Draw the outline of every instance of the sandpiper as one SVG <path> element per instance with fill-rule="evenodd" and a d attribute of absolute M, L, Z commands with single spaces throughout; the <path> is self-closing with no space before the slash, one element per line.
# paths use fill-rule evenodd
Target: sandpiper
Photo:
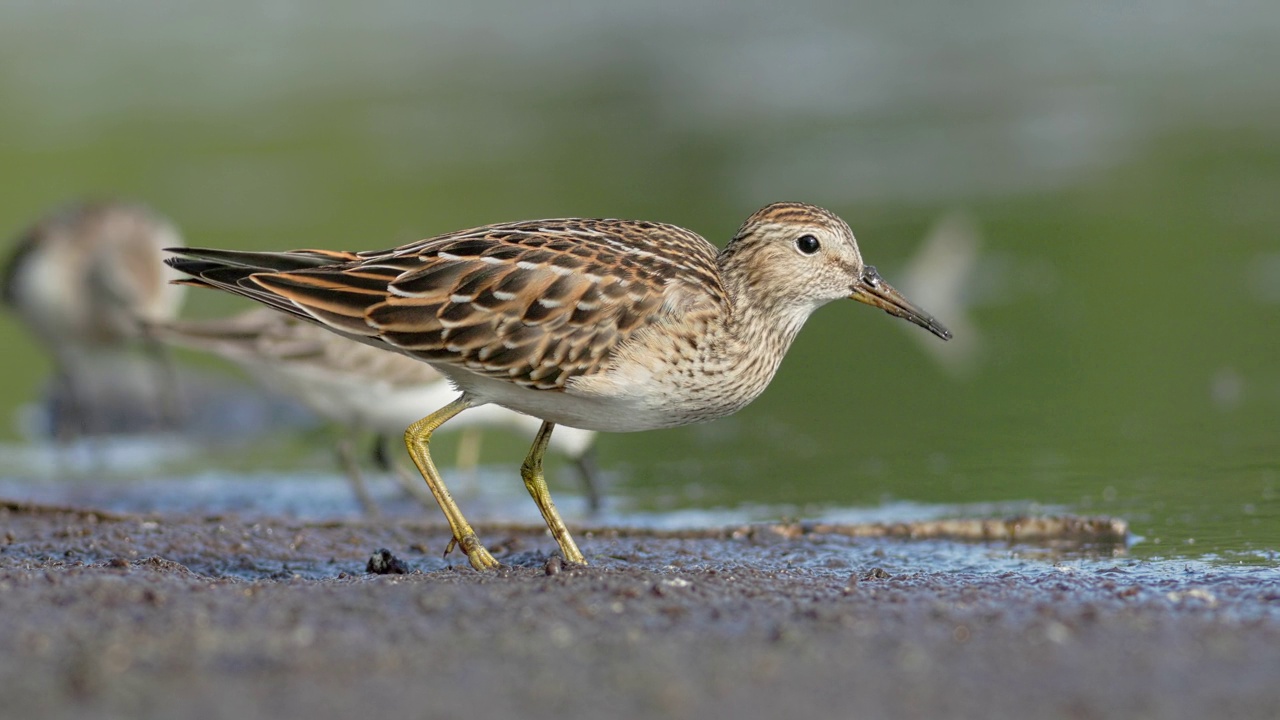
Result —
<path fill-rule="evenodd" d="M 115 201 L 73 203 L 40 220 L 20 234 L 2 278 L 3 300 L 53 356 L 59 382 L 54 389 L 55 405 L 66 403 L 53 419 L 55 436 L 65 439 L 79 435 L 119 431 L 130 423 L 155 429 L 175 423 L 174 391 L 167 367 L 146 332 L 150 324 L 175 317 L 185 290 L 168 282 L 180 276 L 164 264 L 163 248 L 183 243 L 174 225 L 141 205 Z M 150 363 L 139 363 L 134 352 L 141 347 L 151 355 Z M 125 417 L 118 405 L 132 406 L 137 418 Z"/>
<path fill-rule="evenodd" d="M 494 403 L 544 420 L 520 471 L 566 561 L 586 562 L 555 508 L 542 474 L 542 458 L 555 425 L 618 432 L 673 427 L 720 418 L 743 408 L 767 387 L 794 338 L 814 309 L 846 297 L 878 307 L 947 339 L 951 334 L 938 322 L 905 299 L 863 261 L 850 226 L 830 211 L 803 203 L 775 203 L 752 214 L 722 251 L 692 231 L 668 224 L 608 219 L 557 219 L 498 224 L 441 235 L 385 251 L 351 252 L 312 250 L 271 253 L 178 248 L 167 262 L 193 277 L 191 284 L 223 289 L 318 324 L 347 337 L 412 356 L 436 367 L 460 392 L 453 401 L 409 426 L 404 435 L 409 453 L 444 513 L 456 543 L 478 571 L 498 567 L 451 497 L 431 459 L 428 444 L 433 430 L 469 407 Z"/>
<path fill-rule="evenodd" d="M 205 320 L 182 320 L 160 323 L 152 329 L 160 339 L 177 345 L 211 353 L 238 364 L 267 387 L 293 395 L 321 417 L 352 430 L 372 432 L 381 438 L 399 433 L 422 416 L 424 409 L 443 406 L 458 395 L 448 381 L 432 366 L 403 354 L 357 342 L 295 317 L 266 308 L 257 308 L 230 317 Z M 590 455 L 596 432 L 563 427 L 553 437 L 549 447 L 577 464 L 591 510 L 598 509 L 599 500 Z M 534 433 L 541 426 L 538 419 L 489 404 L 461 416 L 449 427 L 474 431 L 487 427 Z M 377 515 L 377 508 L 366 488 L 349 443 L 339 442 L 339 456 L 360 502 L 370 514 Z M 435 502 L 419 478 L 408 484 L 397 466 L 395 474 L 413 496 L 430 503 Z"/>

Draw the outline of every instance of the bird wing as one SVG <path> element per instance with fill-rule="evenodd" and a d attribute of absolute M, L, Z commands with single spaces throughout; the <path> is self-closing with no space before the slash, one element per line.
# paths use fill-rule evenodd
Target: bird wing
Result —
<path fill-rule="evenodd" d="M 494 225 L 435 237 L 383 252 L 334 253 L 332 260 L 317 250 L 286 253 L 227 253 L 186 249 L 171 264 L 205 284 L 234 292 L 366 342 L 375 342 L 434 364 L 446 364 L 536 389 L 562 389 L 572 377 L 596 373 L 607 367 L 615 350 L 643 327 L 702 305 L 728 303 L 716 267 L 716 248 L 697 234 L 676 226 L 632 221 L 565 219 Z"/>

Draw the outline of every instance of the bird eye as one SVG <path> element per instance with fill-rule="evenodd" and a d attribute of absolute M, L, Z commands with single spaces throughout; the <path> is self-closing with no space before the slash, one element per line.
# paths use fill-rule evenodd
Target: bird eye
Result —
<path fill-rule="evenodd" d="M 820 243 L 816 237 L 807 233 L 796 240 L 796 247 L 803 255 L 814 255 L 820 248 Z"/>

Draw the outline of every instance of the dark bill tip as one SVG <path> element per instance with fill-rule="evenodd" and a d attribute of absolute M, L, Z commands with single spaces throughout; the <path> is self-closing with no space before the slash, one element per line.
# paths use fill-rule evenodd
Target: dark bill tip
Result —
<path fill-rule="evenodd" d="M 852 289 L 850 298 L 881 309 L 892 315 L 909 321 L 929 331 L 944 341 L 951 339 L 952 333 L 944 326 L 930 315 L 917 307 L 881 278 L 874 266 L 867 265 L 864 269 L 863 275 Z"/>

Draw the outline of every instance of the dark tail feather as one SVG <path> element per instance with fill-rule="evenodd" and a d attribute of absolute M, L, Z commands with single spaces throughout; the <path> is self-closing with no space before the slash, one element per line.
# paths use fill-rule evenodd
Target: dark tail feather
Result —
<path fill-rule="evenodd" d="M 321 260 L 319 255 L 304 254 L 296 258 L 279 253 L 262 253 L 201 249 L 172 248 L 167 251 L 173 254 L 165 260 L 166 264 L 192 277 L 175 281 L 184 284 L 216 288 L 248 298 L 305 319 L 312 319 L 294 304 L 267 291 L 249 279 L 253 274 L 278 272 L 282 269 L 303 269 L 334 263 L 332 257 Z"/>
<path fill-rule="evenodd" d="M 191 285 L 215 288 L 245 297 L 310 322 L 333 325 L 332 321 L 318 318 L 317 312 L 296 303 L 284 294 L 275 292 L 261 281 L 279 274 L 339 265 L 357 260 L 358 256 L 352 253 L 322 250 L 302 250 L 285 253 L 269 252 L 255 252 L 193 248 L 171 248 L 165 262 L 172 267 L 190 276 L 176 282 Z M 336 329 L 343 334 L 349 332 L 358 337 L 366 335 L 369 328 L 349 317 L 341 318 Z"/>
<path fill-rule="evenodd" d="M 288 272 L 338 264 L 358 259 L 354 254 L 341 252 L 318 250 L 303 250 L 286 253 L 270 252 L 257 252 L 193 248 L 167 248 L 173 257 L 167 258 L 166 263 L 182 272 L 199 276 L 215 268 L 240 269 L 246 275 L 255 272 Z"/>

